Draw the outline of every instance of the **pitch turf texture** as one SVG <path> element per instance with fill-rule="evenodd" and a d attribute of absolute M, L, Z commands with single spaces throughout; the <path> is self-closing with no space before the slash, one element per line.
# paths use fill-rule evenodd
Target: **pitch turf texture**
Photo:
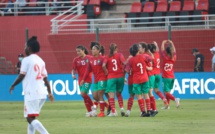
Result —
<path fill-rule="evenodd" d="M 154 117 L 139 117 L 140 113 L 139 108 L 135 100 L 130 117 L 121 117 L 120 115 L 117 117 L 85 117 L 86 110 L 82 101 L 78 101 L 58 102 L 51 103 L 47 101 L 41 111 L 39 119 L 51 134 L 215 134 L 215 100 L 181 100 L 181 105 L 180 109 L 176 109 L 173 101 L 171 104 L 171 108 L 168 110 L 161 110 L 162 105 L 162 101 L 157 101 L 157 107 L 159 111 L 158 115 Z M 27 123 L 23 116 L 23 102 L 0 102 L 0 134 L 26 134 L 27 127 Z M 116 101 L 116 103 L 118 114 L 120 113 L 118 106 Z M 124 105 L 126 106 L 127 101 L 124 101 Z"/>

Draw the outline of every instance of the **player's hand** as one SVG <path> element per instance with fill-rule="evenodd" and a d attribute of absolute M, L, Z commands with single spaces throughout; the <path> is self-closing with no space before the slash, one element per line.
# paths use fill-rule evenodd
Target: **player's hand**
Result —
<path fill-rule="evenodd" d="M 54 102 L 54 96 L 51 94 L 49 94 L 48 97 L 51 102 Z"/>
<path fill-rule="evenodd" d="M 81 80 L 80 85 L 81 87 L 84 83 L 84 80 Z"/>
<path fill-rule="evenodd" d="M 75 81 L 76 77 L 75 74 L 74 76 L 73 74 L 72 77 Z"/>
<path fill-rule="evenodd" d="M 14 90 L 14 87 L 12 85 L 9 90 L 10 94 L 12 94 L 12 90 Z"/>
<path fill-rule="evenodd" d="M 125 78 L 124 80 L 124 84 L 127 84 L 127 79 Z"/>

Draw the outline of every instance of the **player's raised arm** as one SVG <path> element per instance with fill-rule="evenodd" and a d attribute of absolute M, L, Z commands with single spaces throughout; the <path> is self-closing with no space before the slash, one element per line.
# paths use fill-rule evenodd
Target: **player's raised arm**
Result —
<path fill-rule="evenodd" d="M 159 51 L 159 49 L 158 45 L 156 41 L 151 42 L 156 46 L 156 51 Z"/>
<path fill-rule="evenodd" d="M 170 40 L 168 40 L 168 42 L 171 46 L 173 50 L 173 52 L 176 52 L 176 49 L 173 42 Z"/>
<path fill-rule="evenodd" d="M 165 49 L 165 45 L 167 42 L 167 40 L 164 40 L 162 43 L 161 47 L 161 51 L 164 51 Z"/>

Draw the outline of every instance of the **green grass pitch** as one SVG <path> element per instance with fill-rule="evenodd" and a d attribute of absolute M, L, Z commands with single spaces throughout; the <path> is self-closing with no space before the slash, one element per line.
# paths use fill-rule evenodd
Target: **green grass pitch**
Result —
<path fill-rule="evenodd" d="M 139 108 L 135 100 L 130 117 L 106 117 L 102 118 L 96 117 L 85 117 L 86 110 L 82 101 L 69 101 L 49 103 L 51 102 L 47 101 L 43 107 L 39 119 L 48 130 L 50 134 L 215 134 L 215 100 L 181 100 L 181 105 L 180 109 L 175 109 L 175 103 L 171 101 L 171 108 L 168 110 L 161 110 L 162 105 L 162 101 L 157 101 L 157 108 L 159 112 L 155 117 L 139 117 L 140 113 Z M 27 123 L 23 116 L 23 102 L 0 102 L 0 134 L 27 134 Z M 117 102 L 116 103 L 118 114 L 120 113 Z M 127 102 L 128 101 L 124 101 L 124 106 L 126 109 Z"/>

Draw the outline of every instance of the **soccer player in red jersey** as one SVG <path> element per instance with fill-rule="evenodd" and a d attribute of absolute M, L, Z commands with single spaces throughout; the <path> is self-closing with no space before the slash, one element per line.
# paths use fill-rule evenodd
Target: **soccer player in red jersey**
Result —
<path fill-rule="evenodd" d="M 105 106 L 107 109 L 107 115 L 109 115 L 111 111 L 111 109 L 110 105 L 108 105 L 105 101 Z M 95 45 L 96 45 L 100 46 L 101 45 L 97 42 L 93 42 L 93 40 L 90 44 L 90 48 L 92 51 L 92 47 Z M 102 45 L 100 51 L 100 55 L 104 56 L 105 50 L 103 46 Z M 105 95 L 107 99 L 109 99 L 109 95 L 108 95 L 107 91 L 105 91 Z M 99 103 L 100 102 L 95 101 L 94 103 L 96 106 L 97 108 Z"/>
<path fill-rule="evenodd" d="M 150 100 L 148 95 L 149 91 L 149 87 L 148 76 L 146 70 L 146 64 L 150 62 L 151 62 L 152 59 L 148 56 L 143 54 L 140 54 L 139 47 L 139 45 L 138 44 L 134 44 L 132 47 L 132 53 L 133 57 L 131 58 L 130 59 L 126 65 L 126 71 L 128 74 L 131 70 L 132 71 L 133 77 L 133 91 L 137 97 L 139 106 L 141 113 L 141 117 L 149 117 L 150 115 Z M 142 93 L 145 99 L 147 108 L 147 113 L 145 110 L 145 104 L 144 100 L 142 96 Z"/>
<path fill-rule="evenodd" d="M 89 92 L 90 87 L 92 82 L 92 73 L 90 73 L 87 77 L 85 81 L 86 82 L 82 84 L 84 85 L 80 85 L 80 83 L 84 76 L 85 71 L 87 68 L 87 64 L 89 61 L 90 56 L 86 54 L 88 54 L 88 53 L 87 49 L 83 46 L 81 45 L 76 47 L 76 51 L 78 56 L 75 58 L 74 59 L 72 65 L 72 77 L 75 81 L 76 78 L 75 73 L 76 71 L 78 74 L 78 81 L 81 93 L 82 98 L 83 96 L 85 106 L 88 112 L 86 115 L 88 117 L 95 116 L 96 114 L 94 106 L 93 108 L 93 103 L 91 99 L 88 94 Z"/>
<path fill-rule="evenodd" d="M 131 109 L 132 108 L 135 94 L 133 91 L 133 75 L 131 69 L 129 73 L 128 71 L 128 91 L 130 96 L 127 103 L 127 110 L 125 114 L 125 117 L 128 117 L 130 115 Z M 129 52 L 130 52 L 130 56 L 127 58 L 126 62 L 127 64 L 129 60 L 131 60 L 129 59 L 133 57 L 132 54 L 132 47 L 130 47 Z"/>
<path fill-rule="evenodd" d="M 109 103 L 111 107 L 112 113 L 111 113 L 107 116 L 117 116 L 117 113 L 115 107 L 115 102 L 114 98 L 115 92 L 117 97 L 121 112 L 121 116 L 123 116 L 125 115 L 123 103 L 123 99 L 121 94 L 123 90 L 124 84 L 124 79 L 125 75 L 124 68 L 125 62 L 126 62 L 124 57 L 122 53 L 118 53 L 117 51 L 118 49 L 116 44 L 110 44 L 110 51 L 109 55 L 105 60 L 103 64 L 103 68 L 106 73 L 108 76 L 107 87 L 107 91 L 109 95 Z"/>
<path fill-rule="evenodd" d="M 153 93 L 153 85 L 155 81 L 155 77 L 152 70 L 153 70 L 153 63 L 151 62 L 149 62 L 146 67 L 147 72 L 149 80 L 149 90 L 150 88 L 149 93 L 150 103 L 151 111 L 151 115 L 152 117 L 156 115 L 158 112 L 156 108 L 156 103 Z M 150 50 L 151 46 L 151 44 L 147 44 L 143 42 L 138 44 L 140 44 L 140 53 L 144 54 L 151 57 L 154 61 L 154 56 L 151 52 Z"/>
<path fill-rule="evenodd" d="M 157 44 L 158 43 L 154 41 L 151 45 L 150 50 L 153 55 L 154 55 L 153 64 L 153 69 L 152 71 L 154 75 L 154 84 L 152 84 L 152 87 L 157 95 L 163 100 L 164 106 L 162 109 L 164 109 L 168 108 L 168 104 L 166 99 L 164 95 L 163 95 L 161 91 L 159 91 L 160 81 L 161 83 L 160 68 L 160 59 L 159 48 Z"/>
<path fill-rule="evenodd" d="M 100 56 L 101 45 L 94 45 L 92 48 L 92 56 L 89 61 L 87 70 L 86 70 L 83 78 L 81 82 L 81 86 L 82 85 L 91 71 L 92 71 L 94 75 L 94 79 L 93 94 L 94 98 L 97 98 L 98 98 L 100 107 L 100 113 L 96 116 L 100 117 L 104 117 L 105 116 L 104 112 L 105 104 L 106 104 L 103 97 L 104 93 L 106 89 L 107 83 L 107 77 L 105 73 L 102 68 L 102 65 L 105 57 L 101 55 Z M 98 99 L 94 99 L 96 100 Z"/>
<path fill-rule="evenodd" d="M 169 40 L 164 40 L 162 43 L 161 49 L 163 61 L 162 75 L 163 85 L 163 89 L 166 96 L 166 98 L 169 104 L 170 99 L 176 102 L 176 106 L 178 109 L 180 105 L 179 98 L 175 98 L 170 92 L 173 87 L 174 81 L 174 64 L 176 60 L 176 50 L 173 42 Z M 165 45 L 168 44 L 168 45 L 165 49 Z"/>

